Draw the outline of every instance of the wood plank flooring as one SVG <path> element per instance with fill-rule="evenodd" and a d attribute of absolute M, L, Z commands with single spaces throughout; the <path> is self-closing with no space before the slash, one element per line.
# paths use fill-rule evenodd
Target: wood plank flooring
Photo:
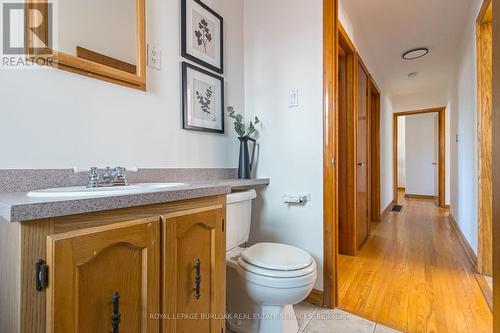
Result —
<path fill-rule="evenodd" d="M 404 208 L 401 213 L 390 212 L 381 223 L 374 226 L 372 235 L 360 251 L 358 257 L 339 256 L 339 278 L 340 308 L 371 320 L 405 332 L 466 333 L 492 332 L 492 315 L 474 275 L 475 271 L 466 254 L 448 218 L 448 211 L 437 207 L 430 199 L 407 199 L 401 198 Z"/>

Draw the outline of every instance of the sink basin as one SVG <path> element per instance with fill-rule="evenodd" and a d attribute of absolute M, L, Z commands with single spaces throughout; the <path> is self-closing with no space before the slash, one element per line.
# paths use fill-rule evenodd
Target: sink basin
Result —
<path fill-rule="evenodd" d="M 139 184 L 131 184 L 127 186 L 104 187 L 94 188 L 88 188 L 84 186 L 45 189 L 32 191 L 27 194 L 28 197 L 87 197 L 106 196 L 125 195 L 146 193 L 163 191 L 187 185 L 183 183 L 141 183 Z"/>

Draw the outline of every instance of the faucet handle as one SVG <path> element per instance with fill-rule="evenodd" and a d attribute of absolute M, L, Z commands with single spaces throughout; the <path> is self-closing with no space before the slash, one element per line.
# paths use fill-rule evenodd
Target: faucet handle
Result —
<path fill-rule="evenodd" d="M 115 179 L 120 180 L 126 180 L 126 168 L 117 166 L 119 167 L 115 167 L 114 171 L 115 175 Z"/>
<path fill-rule="evenodd" d="M 128 185 L 128 183 L 126 177 L 126 170 L 124 167 L 120 167 L 118 166 L 114 168 L 112 172 L 112 181 L 113 185 Z"/>
<path fill-rule="evenodd" d="M 92 167 L 90 168 L 89 179 L 87 187 L 91 188 L 96 187 L 98 187 L 98 184 L 100 180 L 100 177 L 98 171 L 98 167 Z"/>

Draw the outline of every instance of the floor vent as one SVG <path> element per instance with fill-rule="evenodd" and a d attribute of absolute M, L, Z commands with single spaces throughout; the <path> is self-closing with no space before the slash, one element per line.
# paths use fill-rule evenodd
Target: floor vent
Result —
<path fill-rule="evenodd" d="M 395 205 L 393 206 L 391 211 L 396 212 L 401 212 L 403 208 L 403 206 L 401 205 Z"/>

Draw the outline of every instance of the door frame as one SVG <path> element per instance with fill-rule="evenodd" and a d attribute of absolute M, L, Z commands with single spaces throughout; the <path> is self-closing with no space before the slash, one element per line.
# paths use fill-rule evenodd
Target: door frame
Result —
<path fill-rule="evenodd" d="M 338 242 L 339 253 L 354 256 L 357 254 L 356 238 L 356 220 L 357 214 L 356 210 L 357 166 L 357 99 L 356 95 L 357 87 L 358 55 L 355 47 L 347 33 L 340 22 L 338 22 L 338 38 L 339 56 L 345 56 L 345 74 L 341 69 L 341 63 L 338 64 L 339 71 L 338 75 L 339 79 L 345 75 L 345 87 L 339 85 L 337 89 L 338 111 L 338 172 L 338 192 L 345 194 L 342 196 L 338 196 Z M 345 105 L 341 105 L 340 99 L 341 93 L 345 88 Z"/>
<path fill-rule="evenodd" d="M 439 173 L 438 182 L 439 191 L 438 196 L 439 207 L 446 208 L 445 188 L 446 188 L 445 180 L 446 156 L 446 139 L 445 135 L 446 123 L 445 113 L 446 107 L 442 107 L 438 108 L 426 109 L 421 110 L 393 113 L 393 186 L 394 204 L 398 204 L 398 163 L 398 117 L 432 113 L 438 113 L 439 117 L 439 155 L 438 168 L 439 166 L 438 175 Z"/>
<path fill-rule="evenodd" d="M 324 276 L 323 305 L 329 308 L 335 308 L 338 304 L 337 281 L 338 241 L 338 217 L 337 192 L 338 178 L 336 158 L 338 149 L 337 131 L 338 127 L 337 99 L 338 53 L 338 0 L 323 0 L 323 221 L 323 264 Z"/>
<path fill-rule="evenodd" d="M 381 221 L 381 203 L 380 172 L 380 129 L 381 91 L 372 76 L 370 75 L 369 87 L 370 99 L 370 174 L 371 183 L 370 186 L 371 221 Z"/>
<path fill-rule="evenodd" d="M 493 218 L 493 283 L 496 284 L 500 279 L 500 166 L 500 137 L 500 87 L 497 82 L 500 82 L 500 62 L 494 60 L 492 73 L 493 77 L 493 126 L 492 131 L 493 135 L 492 146 L 493 157 L 492 178 Z M 494 333 L 500 333 L 500 287 L 493 287 L 493 321 Z M 500 20 L 493 20 L 493 36 L 492 40 L 493 48 L 493 59 L 500 59 Z M 493 17 L 499 17 L 500 13 L 500 2 L 493 0 Z"/>
<path fill-rule="evenodd" d="M 477 149 L 478 159 L 478 242 L 477 269 L 481 274 L 492 275 L 492 158 L 492 90 L 493 86 L 491 72 L 492 68 L 491 37 L 492 15 L 491 10 L 492 0 L 484 0 L 476 21 L 477 77 L 477 135 L 478 145 Z"/>

